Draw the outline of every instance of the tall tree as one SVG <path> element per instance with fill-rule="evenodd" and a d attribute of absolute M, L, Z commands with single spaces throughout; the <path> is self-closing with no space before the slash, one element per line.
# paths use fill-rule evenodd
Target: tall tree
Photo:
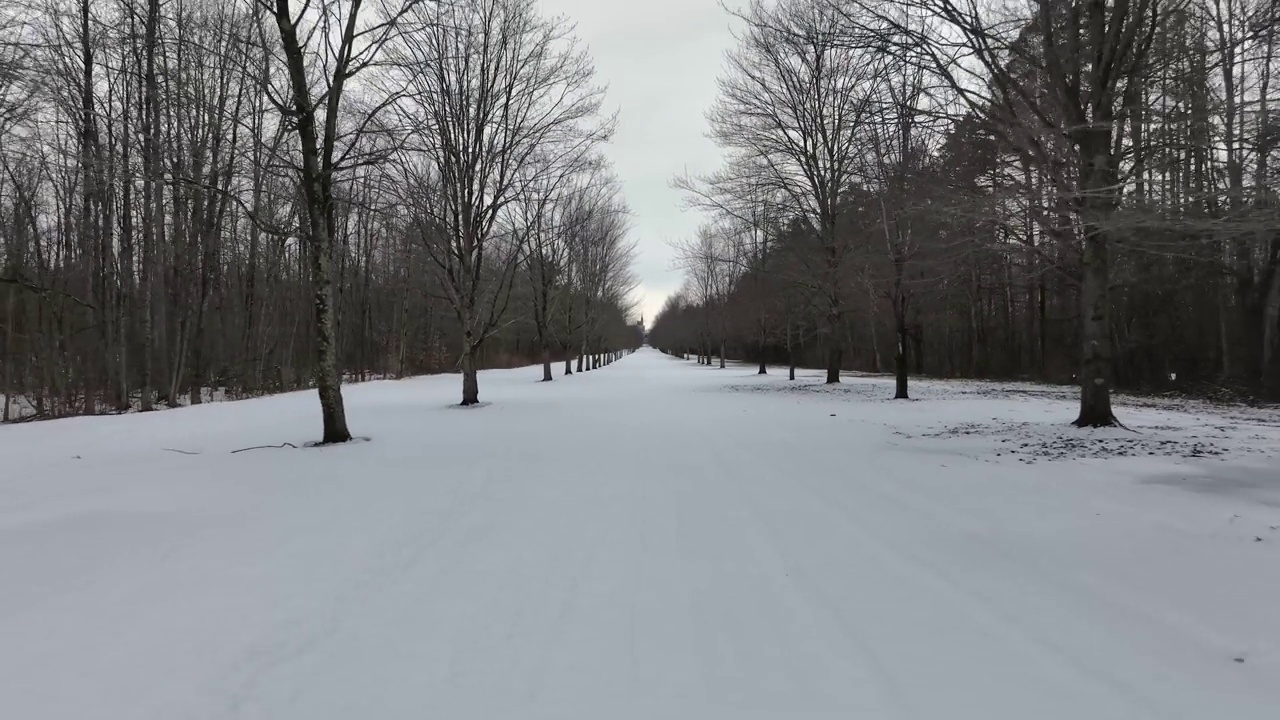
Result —
<path fill-rule="evenodd" d="M 354 140 L 340 125 L 340 112 L 347 82 L 374 63 L 385 44 L 395 35 L 400 19 L 419 3 L 414 0 L 403 0 L 398 7 L 384 6 L 377 20 L 361 22 L 362 0 L 327 0 L 314 12 L 308 12 L 309 2 L 295 12 L 289 0 L 255 0 L 273 16 L 278 31 L 289 85 L 289 100 L 276 103 L 297 135 L 300 148 L 298 159 L 299 189 L 304 202 L 308 253 L 312 281 L 316 356 L 315 379 L 322 409 L 323 445 L 350 441 L 341 389 L 341 373 L 338 365 L 332 264 L 336 223 L 334 200 L 335 175 L 342 169 L 343 156 L 337 155 L 340 139 Z M 368 126 L 372 113 L 355 132 Z"/>

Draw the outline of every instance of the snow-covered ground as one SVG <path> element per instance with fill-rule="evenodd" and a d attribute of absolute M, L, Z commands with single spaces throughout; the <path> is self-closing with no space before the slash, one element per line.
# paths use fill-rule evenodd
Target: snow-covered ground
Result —
<path fill-rule="evenodd" d="M 1264 411 L 1124 406 L 1120 416 L 1134 431 L 1075 431 L 1070 396 L 1035 386 L 921 382 L 912 402 L 891 402 L 891 380 L 854 378 L 837 390 L 741 368 L 707 369 L 646 350 L 598 371 L 539 385 L 537 369 L 483 373 L 480 409 L 458 409 L 456 375 L 371 383 L 345 388 L 350 425 L 372 441 L 323 449 L 233 449 L 309 441 L 319 436 L 317 402 L 311 392 L 153 413 L 0 427 L 0 718 L 137 718 L 446 718 L 649 719 L 653 718 L 1246 719 L 1280 718 L 1280 416 Z"/>

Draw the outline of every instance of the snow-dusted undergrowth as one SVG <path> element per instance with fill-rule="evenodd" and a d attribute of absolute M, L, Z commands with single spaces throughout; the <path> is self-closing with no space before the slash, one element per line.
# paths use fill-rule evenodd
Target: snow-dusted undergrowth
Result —
<path fill-rule="evenodd" d="M 954 440 L 953 445 L 989 462 L 1004 458 L 1029 463 L 1045 460 L 1157 456 L 1230 459 L 1256 455 L 1259 459 L 1280 457 L 1280 407 L 1252 407 L 1220 404 L 1184 398 L 1120 395 L 1116 399 L 1117 413 L 1125 427 L 1082 430 L 1069 424 L 1075 414 L 1076 392 L 1074 388 L 1034 384 L 960 380 L 911 379 L 911 405 L 920 405 L 906 414 L 908 420 L 893 429 L 898 437 Z M 874 414 L 876 404 L 901 405 L 905 402 L 892 400 L 895 388 L 893 378 L 847 375 L 839 385 L 825 385 L 820 375 L 805 370 L 792 382 L 774 375 L 733 380 L 726 387 L 731 391 L 809 396 L 858 403 L 863 411 Z M 979 417 L 982 407 L 993 408 L 991 417 Z"/>

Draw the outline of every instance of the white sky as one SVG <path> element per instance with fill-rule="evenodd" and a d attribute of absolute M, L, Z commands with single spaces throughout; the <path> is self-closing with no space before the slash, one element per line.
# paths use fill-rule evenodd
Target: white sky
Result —
<path fill-rule="evenodd" d="M 705 112 L 714 100 L 723 54 L 731 45 L 730 17 L 716 0 L 540 0 L 545 14 L 566 16 L 577 25 L 577 34 L 589 47 L 600 80 L 608 85 L 607 105 L 619 111 L 618 131 L 607 152 L 623 185 L 625 197 L 633 213 L 632 226 L 639 250 L 636 270 L 640 280 L 640 308 L 649 323 L 657 313 L 666 297 L 680 287 L 681 273 L 672 269 L 669 240 L 693 235 L 700 220 L 697 212 L 683 210 L 681 194 L 669 188 L 670 179 L 686 170 L 696 173 L 713 171 L 719 164 L 720 152 L 706 136 Z M 732 6 L 743 4 L 740 0 L 729 0 Z"/>

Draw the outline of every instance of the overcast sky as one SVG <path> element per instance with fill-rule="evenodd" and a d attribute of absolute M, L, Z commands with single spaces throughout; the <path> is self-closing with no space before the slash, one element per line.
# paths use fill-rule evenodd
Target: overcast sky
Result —
<path fill-rule="evenodd" d="M 577 25 L 577 35 L 589 46 L 600 80 L 608 85 L 608 104 L 619 111 L 618 131 L 608 149 L 632 213 L 633 237 L 637 240 L 640 254 L 635 267 L 641 282 L 640 307 L 649 323 L 668 295 L 680 287 L 681 274 L 671 268 L 670 239 L 692 235 L 700 221 L 697 212 L 682 210 L 681 194 L 669 188 L 670 179 L 686 170 L 696 173 L 712 171 L 719 165 L 719 150 L 706 136 L 705 112 L 716 97 L 715 83 L 724 53 L 731 45 L 730 18 L 716 0 L 540 0 L 545 14 L 566 16 Z"/>

